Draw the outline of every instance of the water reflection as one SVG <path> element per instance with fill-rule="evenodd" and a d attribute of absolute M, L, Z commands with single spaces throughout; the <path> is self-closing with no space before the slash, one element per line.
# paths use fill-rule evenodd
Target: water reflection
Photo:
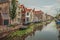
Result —
<path fill-rule="evenodd" d="M 41 25 L 37 27 L 36 30 L 40 30 L 40 32 L 43 28 L 43 25 Z"/>
<path fill-rule="evenodd" d="M 40 32 L 39 30 L 35 31 L 34 35 L 29 36 L 24 40 L 58 40 L 58 35 L 59 33 L 57 29 L 56 28 L 55 22 L 51 22 L 51 23 L 46 26 L 47 25 L 44 25 L 42 30 Z"/>

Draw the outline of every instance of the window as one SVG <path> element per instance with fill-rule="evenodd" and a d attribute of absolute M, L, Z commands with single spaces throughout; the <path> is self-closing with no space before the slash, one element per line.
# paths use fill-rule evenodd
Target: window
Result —
<path fill-rule="evenodd" d="M 19 9 L 20 11 L 20 8 Z"/>
<path fill-rule="evenodd" d="M 8 14 L 6 13 L 1 13 L 4 14 L 2 15 L 6 17 Z"/>
<path fill-rule="evenodd" d="M 9 24 L 9 20 L 4 20 L 4 25 L 8 25 Z"/>
<path fill-rule="evenodd" d="M 20 18 L 18 18 L 19 23 L 20 22 Z"/>
<path fill-rule="evenodd" d="M 27 21 L 29 21 L 29 18 L 27 16 Z"/>
<path fill-rule="evenodd" d="M 25 16 L 25 14 L 22 14 L 22 16 Z"/>
<path fill-rule="evenodd" d="M 25 22 L 25 19 L 21 20 L 24 22 Z"/>
<path fill-rule="evenodd" d="M 20 12 L 18 12 L 18 16 L 20 16 Z"/>
<path fill-rule="evenodd" d="M 29 15 L 29 13 L 26 14 Z"/>

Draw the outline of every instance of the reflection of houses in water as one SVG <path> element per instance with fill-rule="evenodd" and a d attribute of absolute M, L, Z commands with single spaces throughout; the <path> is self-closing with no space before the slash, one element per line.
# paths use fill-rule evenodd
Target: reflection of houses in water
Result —
<path fill-rule="evenodd" d="M 40 31 L 43 29 L 43 25 L 39 26 L 38 26 L 37 30 L 41 30 Z"/>

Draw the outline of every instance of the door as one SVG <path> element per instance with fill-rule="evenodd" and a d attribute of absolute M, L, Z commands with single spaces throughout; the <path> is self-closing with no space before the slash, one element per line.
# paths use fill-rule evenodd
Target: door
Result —
<path fill-rule="evenodd" d="M 4 25 L 8 25 L 9 24 L 9 20 L 4 20 Z"/>

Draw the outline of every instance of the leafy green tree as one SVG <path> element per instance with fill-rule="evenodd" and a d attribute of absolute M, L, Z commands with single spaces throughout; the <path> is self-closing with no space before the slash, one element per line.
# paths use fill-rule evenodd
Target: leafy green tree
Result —
<path fill-rule="evenodd" d="M 16 8 L 17 10 L 16 0 L 12 0 L 10 6 L 10 16 L 11 20 L 15 20 L 14 19 L 16 16 Z"/>

